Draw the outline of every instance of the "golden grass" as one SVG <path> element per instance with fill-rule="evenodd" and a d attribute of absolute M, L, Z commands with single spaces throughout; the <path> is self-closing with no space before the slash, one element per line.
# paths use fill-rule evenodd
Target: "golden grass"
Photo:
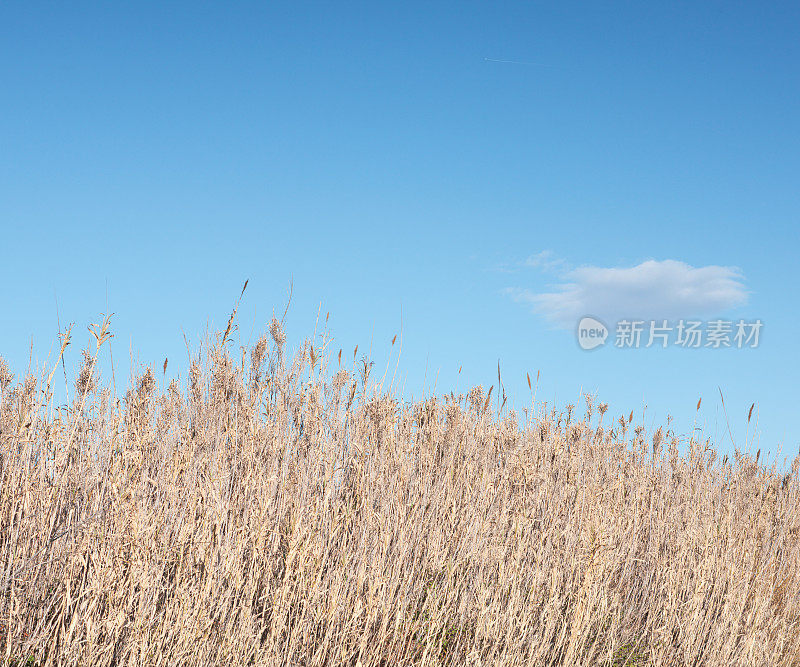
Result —
<path fill-rule="evenodd" d="M 153 368 L 138 374 L 121 402 L 100 380 L 96 360 L 109 331 L 107 322 L 95 329 L 96 345 L 88 351 L 68 410 L 53 410 L 49 377 L 14 380 L 0 359 L 0 663 L 20 664 L 140 665 L 800 665 L 800 502 L 797 460 L 784 478 L 742 454 L 723 460 L 694 440 L 682 454 L 671 431 L 648 435 L 628 419 L 603 424 L 605 408 L 588 401 L 582 418 L 533 406 L 522 418 L 493 404 L 484 389 L 405 405 L 372 380 L 366 359 L 345 370 L 325 342 L 308 341 L 294 358 L 287 358 L 280 322 L 272 320 L 270 333 L 242 355 L 231 353 L 231 326 L 192 363 L 185 386 L 159 387 Z"/>

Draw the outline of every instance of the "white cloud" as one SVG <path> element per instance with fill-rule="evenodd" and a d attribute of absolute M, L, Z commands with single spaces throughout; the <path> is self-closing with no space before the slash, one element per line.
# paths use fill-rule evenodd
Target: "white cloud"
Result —
<path fill-rule="evenodd" d="M 503 262 L 496 264 L 492 269 L 498 272 L 511 274 L 519 272 L 522 269 L 535 269 L 541 272 L 548 273 L 559 273 L 564 271 L 568 267 L 562 258 L 556 256 L 554 252 L 546 249 L 529 256 L 523 260 L 516 260 L 512 262 Z"/>
<path fill-rule="evenodd" d="M 565 264 L 564 260 L 558 257 L 550 250 L 544 250 L 536 254 L 529 256 L 524 262 L 524 266 L 531 268 L 536 268 L 545 271 L 556 271 L 564 268 Z"/>
<path fill-rule="evenodd" d="M 747 294 L 741 273 L 734 267 L 716 266 L 694 267 L 676 260 L 649 260 L 630 268 L 612 268 L 585 266 L 570 270 L 563 274 L 561 283 L 550 293 L 535 293 L 527 289 L 512 288 L 505 291 L 518 301 L 529 303 L 535 310 L 557 325 L 572 328 L 582 316 L 591 315 L 598 317 L 611 324 L 622 319 L 671 320 L 713 316 L 747 302 Z M 532 257 L 537 266 L 551 266 L 555 260 L 551 253 L 541 254 Z"/>

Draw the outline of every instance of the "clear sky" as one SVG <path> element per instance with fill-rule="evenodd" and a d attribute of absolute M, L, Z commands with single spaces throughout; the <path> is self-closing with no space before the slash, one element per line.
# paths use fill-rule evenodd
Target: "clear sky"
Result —
<path fill-rule="evenodd" d="M 565 406 L 587 390 L 611 405 L 611 417 L 634 410 L 649 428 L 672 414 L 683 433 L 698 423 L 724 452 L 732 449 L 717 389 L 722 388 L 733 438 L 743 447 L 751 402 L 761 449 L 793 458 L 798 448 L 800 145 L 800 11 L 796 3 L 461 3 L 67 3 L 5 2 L 0 11 L 0 352 L 18 373 L 27 367 L 32 339 L 35 363 L 44 363 L 56 337 L 57 321 L 77 323 L 67 363 L 77 364 L 86 329 L 107 307 L 114 312 L 114 355 L 160 365 L 168 355 L 171 375 L 185 367 L 184 331 L 194 344 L 208 325 L 223 328 L 243 281 L 250 280 L 240 311 L 243 344 L 283 307 L 290 277 L 295 289 L 287 323 L 290 346 L 312 333 L 318 309 L 331 313 L 329 328 L 348 357 L 356 343 L 384 366 L 403 320 L 402 376 L 408 396 L 496 383 L 498 358 L 511 403 L 518 407 L 530 400 L 524 373 L 541 371 L 537 398 Z M 639 316 L 762 320 L 761 341 L 756 349 L 616 349 L 612 316 Z M 588 352 L 578 347 L 577 316 L 596 315 L 611 329 L 606 345 Z"/>

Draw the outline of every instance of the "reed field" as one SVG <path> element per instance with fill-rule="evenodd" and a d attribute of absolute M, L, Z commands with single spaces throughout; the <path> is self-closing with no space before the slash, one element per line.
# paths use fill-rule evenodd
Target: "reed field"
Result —
<path fill-rule="evenodd" d="M 681 440 L 667 426 L 649 433 L 631 415 L 614 415 L 591 397 L 558 410 L 535 401 L 536 378 L 528 378 L 532 395 L 513 398 L 526 409 L 510 410 L 501 385 L 404 403 L 387 373 L 353 351 L 339 352 L 328 337 L 316 335 L 290 354 L 279 319 L 248 350 L 230 341 L 231 325 L 193 352 L 184 379 L 168 381 L 162 364 L 136 369 L 127 388 L 99 371 L 111 331 L 109 319 L 95 327 L 77 376 L 66 379 L 62 359 L 70 335 L 62 332 L 60 357 L 36 377 L 0 364 L 0 665 L 346 665 L 356 667 L 442 665 L 800 665 L 800 456 L 785 475 L 748 452 L 721 458 L 703 439 Z M 70 395 L 66 406 L 53 399 L 56 382 Z"/>

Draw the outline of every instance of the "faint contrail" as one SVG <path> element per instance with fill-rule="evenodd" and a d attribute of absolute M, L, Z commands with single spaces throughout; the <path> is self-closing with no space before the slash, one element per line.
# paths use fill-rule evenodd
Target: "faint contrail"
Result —
<path fill-rule="evenodd" d="M 541 66 L 547 66 L 541 63 L 523 61 L 509 60 L 496 59 L 485 57 L 484 60 L 490 62 L 512 64 L 526 65 Z"/>

